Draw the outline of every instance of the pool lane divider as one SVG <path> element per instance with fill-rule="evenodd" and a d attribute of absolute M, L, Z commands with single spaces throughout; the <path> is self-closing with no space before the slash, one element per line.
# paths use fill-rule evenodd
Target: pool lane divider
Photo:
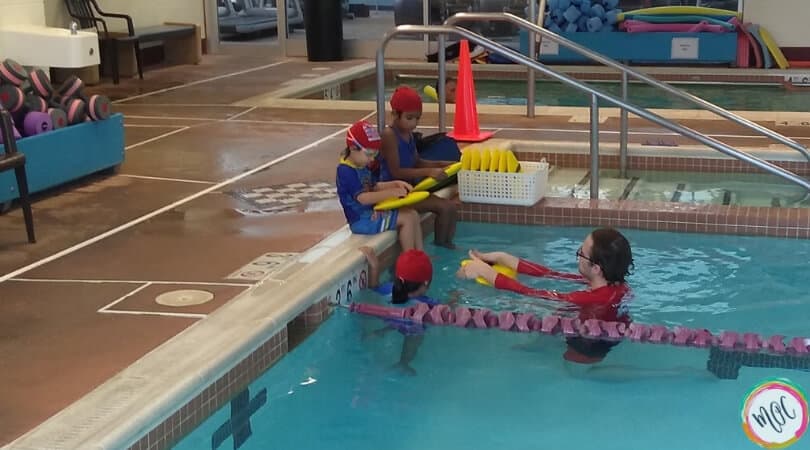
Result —
<path fill-rule="evenodd" d="M 706 329 L 694 329 L 678 326 L 669 329 L 665 326 L 605 321 L 594 319 L 582 320 L 554 315 L 538 316 L 530 313 L 508 312 L 494 312 L 487 309 L 460 307 L 453 309 L 446 305 L 430 306 L 424 303 L 403 308 L 363 303 L 352 303 L 348 309 L 356 313 L 390 319 L 405 320 L 415 323 L 466 328 L 495 328 L 511 332 L 537 332 L 542 334 L 614 341 L 628 340 L 634 342 L 703 348 L 717 347 L 729 351 L 742 351 L 752 353 L 792 354 L 804 356 L 810 355 L 809 339 L 802 337 L 794 337 L 785 344 L 786 336 L 776 335 L 766 338 L 755 333 L 726 331 L 716 336 Z"/>

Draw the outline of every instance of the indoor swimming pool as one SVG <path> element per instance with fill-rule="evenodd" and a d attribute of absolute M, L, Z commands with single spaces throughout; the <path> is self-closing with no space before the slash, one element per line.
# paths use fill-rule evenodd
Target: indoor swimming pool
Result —
<path fill-rule="evenodd" d="M 792 91 L 776 85 L 751 85 L 735 84 L 733 89 L 729 89 L 727 83 L 715 83 L 713 84 L 674 84 L 677 87 L 728 110 L 810 112 L 810 89 Z M 526 82 L 517 80 L 501 80 L 475 79 L 477 102 L 481 104 L 510 105 L 526 105 Z M 590 96 L 571 87 L 552 81 L 538 81 L 536 85 L 536 105 L 543 106 L 589 107 Z M 629 88 L 629 101 L 643 108 L 670 109 L 696 109 L 695 104 L 671 96 L 665 95 L 657 88 L 644 84 L 632 83 Z M 427 85 L 434 85 L 437 79 L 400 76 L 395 81 L 386 84 L 386 98 L 390 97 L 397 85 L 406 84 L 420 91 Z M 372 101 L 376 98 L 376 90 L 373 77 L 367 81 L 360 80 L 357 84 L 358 88 L 349 94 L 349 99 Z M 616 82 L 588 82 L 591 86 L 615 96 L 621 96 L 621 85 Z"/>
<path fill-rule="evenodd" d="M 561 357 L 565 345 L 559 336 L 429 326 L 413 365 L 415 376 L 392 367 L 399 357 L 404 338 L 396 332 L 374 337 L 367 332 L 381 328 L 381 320 L 351 313 L 339 307 L 318 330 L 178 444 L 175 449 L 226 448 L 255 449 L 284 448 L 408 449 L 573 448 L 628 449 L 644 448 L 683 449 L 754 448 L 741 431 L 740 410 L 744 396 L 764 378 L 783 376 L 805 388 L 810 385 L 810 373 L 794 370 L 744 367 L 735 380 L 720 380 L 705 370 L 709 350 L 624 342 L 613 349 L 600 369 L 585 373 L 567 368 Z M 810 253 L 806 241 L 714 235 L 684 234 L 623 230 L 633 246 L 635 269 L 629 280 L 635 292 L 629 304 L 633 320 L 640 323 L 705 327 L 715 333 L 724 330 L 803 337 L 808 334 L 806 319 L 810 313 L 810 298 L 802 274 Z M 576 251 L 590 229 L 460 223 L 456 251 L 429 247 L 435 268 L 431 295 L 444 300 L 457 291 L 462 305 L 545 314 L 559 312 L 561 304 L 497 291 L 453 276 L 468 248 L 508 251 L 564 271 L 576 271 Z M 568 290 L 578 288 L 564 282 L 522 277 L 528 285 Z M 354 301 L 381 302 L 377 295 L 367 291 Z"/>

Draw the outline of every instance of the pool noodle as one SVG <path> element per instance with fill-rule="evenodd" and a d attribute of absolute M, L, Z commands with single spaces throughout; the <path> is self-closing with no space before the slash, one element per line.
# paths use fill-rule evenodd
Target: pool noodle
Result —
<path fill-rule="evenodd" d="M 741 65 L 739 67 L 751 67 L 749 50 L 752 50 L 754 54 L 755 62 L 753 67 L 759 68 L 763 67 L 762 55 L 761 50 L 759 45 L 752 35 L 748 31 L 745 25 L 739 20 L 734 18 L 729 21 L 737 27 L 738 37 L 747 41 L 748 46 L 741 42 L 739 45 L 738 52 L 744 51 L 745 55 L 739 55 L 740 57 L 738 61 Z"/>
<path fill-rule="evenodd" d="M 730 31 L 726 27 L 709 24 L 708 22 L 692 23 L 650 23 L 634 20 L 624 20 L 619 27 L 629 33 L 650 32 L 685 32 L 694 33 L 701 32 L 724 33 Z"/>
<path fill-rule="evenodd" d="M 625 21 L 632 20 L 650 23 L 697 23 L 704 22 L 723 27 L 729 31 L 734 31 L 735 26 L 731 21 L 736 19 L 732 16 L 726 20 L 720 20 L 716 18 L 706 16 L 688 15 L 671 15 L 669 16 L 629 16 L 625 17 Z"/>
<path fill-rule="evenodd" d="M 774 60 L 780 69 L 789 69 L 789 64 L 787 60 L 776 42 L 769 32 L 765 28 L 760 26 L 759 28 L 759 32 L 763 42 L 772 55 Z"/>
<path fill-rule="evenodd" d="M 656 7 L 640 9 L 619 14 L 618 20 L 623 20 L 629 15 L 700 15 L 722 17 L 728 18 L 733 17 L 741 18 L 740 12 L 714 8 L 687 6 L 663 6 L 661 7 Z"/>
<path fill-rule="evenodd" d="M 752 24 L 746 24 L 746 27 L 749 33 L 753 36 L 761 50 L 762 56 L 762 67 L 768 69 L 773 67 L 773 62 L 769 50 L 767 46 L 764 42 L 759 32 L 759 26 Z"/>

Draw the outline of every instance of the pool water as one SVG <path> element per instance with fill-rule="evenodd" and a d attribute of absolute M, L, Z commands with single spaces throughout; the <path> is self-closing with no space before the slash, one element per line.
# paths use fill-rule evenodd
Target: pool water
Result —
<path fill-rule="evenodd" d="M 177 445 L 176 449 L 235 448 L 232 435 L 238 435 L 242 449 L 521 449 L 525 448 L 674 449 L 735 449 L 756 448 L 741 432 L 740 404 L 751 388 L 765 378 L 782 375 L 805 388 L 810 387 L 810 373 L 790 370 L 743 368 L 737 380 L 718 380 L 704 371 L 708 350 L 625 342 L 613 349 L 600 370 L 586 375 L 568 370 L 562 361 L 563 343 L 559 337 L 448 327 L 429 327 L 413 364 L 415 377 L 393 368 L 402 347 L 402 336 L 394 332 L 378 337 L 362 338 L 364 332 L 380 328 L 380 320 L 338 310 L 317 331 L 250 386 L 243 398 L 254 400 L 254 409 L 224 407 Z M 810 297 L 803 276 L 810 253 L 810 243 L 804 241 L 709 235 L 687 235 L 629 230 L 625 233 L 633 245 L 636 269 L 630 280 L 635 292 L 629 309 L 637 322 L 707 327 L 713 331 L 727 329 L 793 336 L 810 334 L 806 319 L 810 311 Z M 588 229 L 580 228 L 527 227 L 461 223 L 459 229 L 458 248 L 503 249 L 562 270 L 575 271 L 575 253 Z M 555 302 L 525 298 L 452 277 L 465 252 L 430 248 L 436 266 L 432 294 L 440 299 L 453 290 L 461 291 L 462 303 L 495 309 L 549 313 L 561 306 Z M 567 283 L 523 278 L 529 285 L 571 289 Z M 513 348 L 522 344 L 533 344 L 529 350 Z M 369 293 L 363 301 L 380 301 Z M 252 435 L 242 426 L 249 421 Z"/>
<path fill-rule="evenodd" d="M 712 84 L 678 84 L 677 87 L 726 109 L 733 110 L 764 111 L 789 111 L 806 112 L 810 111 L 810 89 L 791 91 L 779 86 Z M 526 82 L 514 80 L 475 80 L 477 102 L 481 104 L 518 105 L 526 105 Z M 538 81 L 536 84 L 535 105 L 546 106 L 589 107 L 590 95 L 554 81 Z M 645 108 L 678 109 L 700 109 L 694 104 L 665 93 L 649 85 L 632 83 L 629 87 L 628 99 L 632 103 Z M 386 98 L 389 98 L 396 86 L 402 84 L 408 85 L 421 92 L 425 85 L 434 85 L 437 80 L 428 78 L 399 77 L 395 83 L 386 83 Z M 376 89 L 373 82 L 350 93 L 350 100 L 376 100 Z M 587 82 L 591 86 L 618 97 L 622 96 L 620 83 L 611 82 Z"/>

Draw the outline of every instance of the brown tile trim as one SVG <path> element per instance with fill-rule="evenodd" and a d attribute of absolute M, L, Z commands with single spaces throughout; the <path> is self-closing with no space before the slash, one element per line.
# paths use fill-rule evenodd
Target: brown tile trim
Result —
<path fill-rule="evenodd" d="M 530 207 L 471 204 L 462 204 L 460 215 L 461 221 L 519 224 L 524 225 L 607 226 L 661 231 L 768 236 L 802 239 L 810 239 L 810 209 L 727 206 L 652 202 L 604 200 L 586 200 L 563 198 L 547 198 Z"/>
<path fill-rule="evenodd" d="M 250 382 L 274 364 L 284 355 L 288 352 L 287 328 L 280 331 L 263 344 L 256 350 L 186 404 L 181 407 L 166 420 L 154 428 L 129 448 L 131 450 L 139 449 L 150 450 L 162 450 L 171 447 L 247 386 Z"/>
<path fill-rule="evenodd" d="M 676 157 L 628 156 L 628 167 L 633 170 L 682 171 L 720 173 L 763 173 L 760 169 L 744 162 L 734 159 L 711 159 L 695 157 Z M 586 168 L 590 167 L 590 154 L 552 153 L 529 152 L 518 151 L 514 153 L 520 161 L 539 161 L 544 157 L 552 166 Z M 806 161 L 769 161 L 774 164 L 802 176 L 810 176 L 810 164 Z M 615 155 L 603 155 L 599 157 L 601 169 L 619 169 L 619 157 Z"/>

